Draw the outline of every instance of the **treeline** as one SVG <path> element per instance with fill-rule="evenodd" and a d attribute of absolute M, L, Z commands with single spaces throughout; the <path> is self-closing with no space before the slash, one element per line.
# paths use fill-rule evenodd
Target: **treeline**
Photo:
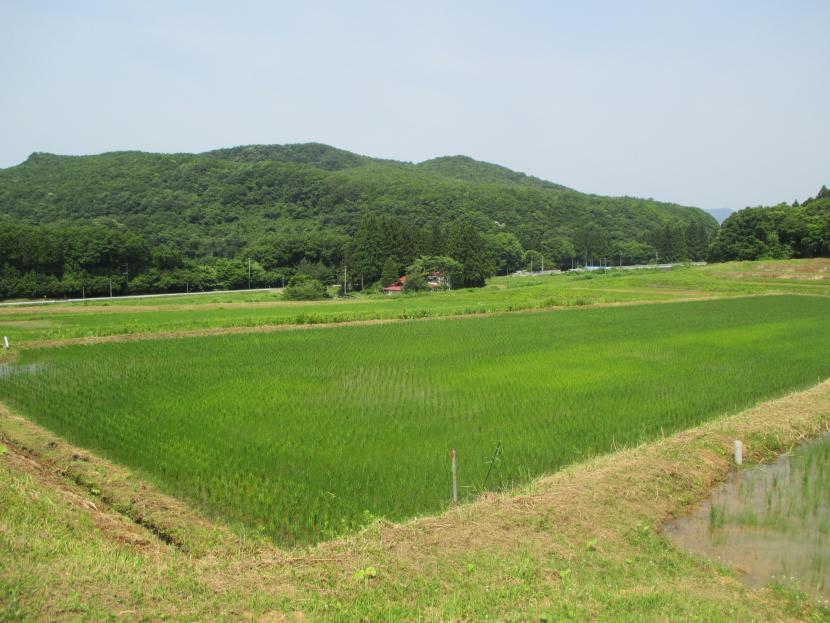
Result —
<path fill-rule="evenodd" d="M 173 292 L 244 288 L 250 284 L 254 287 L 278 285 L 285 275 L 268 272 L 252 261 L 251 266 L 239 259 L 219 258 L 209 263 L 201 263 L 186 259 L 179 250 L 169 245 L 159 245 L 151 248 L 141 236 L 131 232 L 98 226 L 32 226 L 17 224 L 7 219 L 0 221 L 0 298 L 15 298 L 105 296 L 111 294 Z"/>
<path fill-rule="evenodd" d="M 598 227 L 591 225 L 578 231 L 573 239 L 559 236 L 543 239 L 539 249 L 526 250 L 516 235 L 506 231 L 482 232 L 469 217 L 425 229 L 399 219 L 365 214 L 352 237 L 319 232 L 301 234 L 266 234 L 242 249 L 236 258 L 215 257 L 198 260 L 188 258 L 172 244 L 151 245 L 145 238 L 123 228 L 94 225 L 55 225 L 31 226 L 0 218 L 0 298 L 16 298 L 101 296 L 134 293 L 160 293 L 284 286 L 295 275 L 304 275 L 325 285 L 344 283 L 350 291 L 386 286 L 416 261 L 425 257 L 451 258 L 460 268 L 452 287 L 480 287 L 488 277 L 520 269 L 568 268 L 589 263 L 628 264 L 662 260 L 695 260 L 704 258 L 708 241 L 704 227 L 667 225 L 647 233 L 643 241 L 612 240 Z"/>
<path fill-rule="evenodd" d="M 830 256 L 830 191 L 823 185 L 816 197 L 808 199 L 801 204 L 796 200 L 792 205 L 782 204 L 771 207 L 746 208 L 735 213 L 725 220 L 711 246 L 709 256 L 710 261 L 804 258 Z"/>

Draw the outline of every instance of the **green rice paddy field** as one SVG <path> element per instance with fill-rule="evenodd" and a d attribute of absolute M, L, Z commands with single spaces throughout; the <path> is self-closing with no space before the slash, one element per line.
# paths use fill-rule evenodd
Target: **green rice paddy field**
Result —
<path fill-rule="evenodd" d="M 817 259 L 768 262 L 751 262 L 628 271 L 617 270 L 600 273 L 573 273 L 541 277 L 499 277 L 491 279 L 485 288 L 389 297 L 384 295 L 359 295 L 348 299 L 302 302 L 285 301 L 279 292 L 218 293 L 200 296 L 118 300 L 40 306 L 0 307 L 0 335 L 8 335 L 14 346 L 36 341 L 156 332 L 187 331 L 255 326 L 452 316 L 558 307 L 762 294 L 799 294 L 830 295 L 830 260 Z"/>
<path fill-rule="evenodd" d="M 830 297 L 777 296 L 440 320 L 269 333 L 126 342 L 21 351 L 15 362 L 0 368 L 0 401 L 73 442 L 130 467 L 165 490 L 244 531 L 259 531 L 284 544 L 309 543 L 359 526 L 375 516 L 399 519 L 447 507 L 450 497 L 449 450 L 458 449 L 461 498 L 520 483 L 586 457 L 682 429 L 830 377 Z"/>

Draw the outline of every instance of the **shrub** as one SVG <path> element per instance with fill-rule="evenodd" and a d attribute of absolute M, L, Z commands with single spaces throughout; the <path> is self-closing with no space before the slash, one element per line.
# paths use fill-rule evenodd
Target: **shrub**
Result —
<path fill-rule="evenodd" d="M 328 296 L 324 285 L 318 280 L 304 274 L 296 274 L 290 280 L 284 291 L 284 298 L 291 300 L 311 300 L 325 298 Z"/>
<path fill-rule="evenodd" d="M 407 275 L 406 281 L 404 283 L 404 292 L 408 293 L 413 292 L 418 292 L 427 290 L 428 288 L 426 277 L 424 273 L 420 272 L 414 272 Z"/>

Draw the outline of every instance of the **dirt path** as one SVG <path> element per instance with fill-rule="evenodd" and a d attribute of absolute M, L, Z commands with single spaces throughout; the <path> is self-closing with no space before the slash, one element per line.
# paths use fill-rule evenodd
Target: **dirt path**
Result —
<path fill-rule="evenodd" d="M 280 308 L 303 307 L 308 304 L 303 301 L 294 301 L 277 300 L 273 301 L 235 301 L 203 303 L 181 303 L 134 305 L 107 305 L 77 304 L 57 305 L 46 307 L 32 307 L 0 308 L 0 318 L 7 316 L 22 315 L 42 316 L 82 314 L 89 313 L 131 313 L 169 311 L 189 311 L 234 308 Z M 346 301 L 329 301 L 329 304 L 336 305 L 342 302 L 355 303 L 355 299 Z M 371 304 L 371 299 L 364 301 Z"/>

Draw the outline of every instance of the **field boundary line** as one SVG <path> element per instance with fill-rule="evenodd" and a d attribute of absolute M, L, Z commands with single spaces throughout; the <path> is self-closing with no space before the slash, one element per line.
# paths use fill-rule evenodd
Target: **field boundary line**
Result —
<path fill-rule="evenodd" d="M 140 474 L 108 460 L 95 452 L 74 445 L 62 437 L 18 414 L 0 401 L 0 440 L 15 458 L 17 468 L 50 485 L 77 498 L 80 493 L 86 500 L 75 506 L 98 513 L 108 511 L 127 520 L 143 534 L 145 543 L 150 540 L 173 547 L 187 553 L 199 553 L 207 550 L 207 545 L 214 549 L 223 541 L 230 542 L 233 538 L 226 527 L 203 517 L 186 503 L 159 490 Z"/>
<path fill-rule="evenodd" d="M 546 307 L 533 307 L 522 309 L 457 313 L 410 318 L 400 318 L 396 317 L 305 323 L 280 322 L 257 325 L 247 325 L 166 331 L 147 331 L 130 333 L 24 341 L 13 345 L 13 349 L 22 350 L 43 349 L 74 345 L 89 345 L 146 340 L 163 340 L 222 335 L 268 333 L 284 331 L 319 329 L 334 329 L 344 327 L 465 319 L 508 315 L 579 311 L 592 309 L 654 305 L 783 296 L 814 296 L 809 294 L 769 293 L 724 295 L 645 301 L 627 301 L 578 305 L 562 305 Z"/>

